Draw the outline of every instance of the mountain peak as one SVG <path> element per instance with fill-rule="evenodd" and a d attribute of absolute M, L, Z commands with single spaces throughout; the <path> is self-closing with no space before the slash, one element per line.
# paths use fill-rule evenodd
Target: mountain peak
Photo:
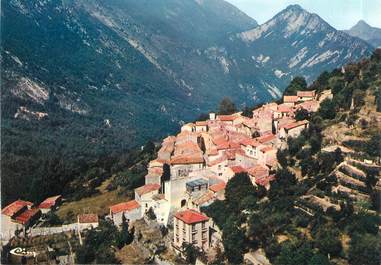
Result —
<path fill-rule="evenodd" d="M 371 27 L 367 22 L 363 20 L 359 20 L 351 29 L 352 30 L 358 29 L 362 29 L 371 28 Z"/>
<path fill-rule="evenodd" d="M 359 20 L 355 25 L 348 30 L 345 30 L 346 33 L 352 36 L 357 37 L 366 41 L 374 47 L 378 47 L 381 46 L 381 29 L 374 27 L 370 26 L 368 23 L 363 20 Z"/>
<path fill-rule="evenodd" d="M 298 4 L 291 4 L 290 6 L 289 4 L 285 10 L 300 11 L 306 11 Z"/>

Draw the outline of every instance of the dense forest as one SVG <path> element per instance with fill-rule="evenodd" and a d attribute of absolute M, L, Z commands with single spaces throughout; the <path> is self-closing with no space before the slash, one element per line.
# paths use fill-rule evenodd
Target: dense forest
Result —
<path fill-rule="evenodd" d="M 331 87 L 334 99 L 323 101 L 320 110 L 313 114 L 303 112 L 297 113 L 297 119 L 309 119 L 310 125 L 298 138 L 288 138 L 288 148 L 278 151 L 277 155 L 280 166 L 275 172 L 276 178 L 271 184 L 269 190 L 251 185 L 251 181 L 246 173 L 239 173 L 227 183 L 224 201 L 217 201 L 202 210 L 210 216 L 222 230 L 224 251 L 217 257 L 215 264 L 226 262 L 238 264 L 243 262 L 243 254 L 248 251 L 263 248 L 268 258 L 274 265 L 313 264 L 380 264 L 381 245 L 380 236 L 378 232 L 380 207 L 380 190 L 375 187 L 380 177 L 380 169 L 361 168 L 366 172 L 365 187 L 362 192 L 370 195 L 370 201 L 357 201 L 342 194 L 332 193 L 331 188 L 339 182 L 332 172 L 344 159 L 344 155 L 339 148 L 332 152 L 323 152 L 322 147 L 325 141 L 324 130 L 341 122 L 353 130 L 361 130 L 363 140 L 349 141 L 342 143 L 356 151 L 355 157 L 359 159 L 370 159 L 378 162 L 381 157 L 381 142 L 380 121 L 368 120 L 361 117 L 366 104 L 374 106 L 377 112 L 381 112 L 381 50 L 376 50 L 371 58 L 345 67 L 345 71 L 337 70 L 322 73 L 316 81 L 308 86 L 303 78 L 296 77 L 286 89 L 285 94 L 292 94 L 298 90 L 313 90 L 322 91 Z M 331 207 L 325 211 L 320 207 L 302 199 L 305 194 L 312 194 L 320 198 L 329 198 L 331 202 L 340 205 L 339 209 Z M 314 216 L 299 210 L 303 205 L 312 211 Z M 374 102 L 365 102 L 371 98 Z M 299 176 L 295 175 L 299 171 Z"/>

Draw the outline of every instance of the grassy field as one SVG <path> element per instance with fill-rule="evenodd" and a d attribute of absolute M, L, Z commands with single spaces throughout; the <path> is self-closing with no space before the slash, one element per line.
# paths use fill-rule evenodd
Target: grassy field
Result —
<path fill-rule="evenodd" d="M 109 191 L 106 190 L 107 185 L 110 183 L 111 179 L 109 179 L 104 181 L 98 189 L 101 193 L 91 197 L 85 198 L 78 201 L 64 202 L 62 206 L 58 209 L 57 214 L 62 221 L 71 222 L 76 221 L 76 215 L 84 213 L 95 213 L 101 216 L 105 215 L 109 213 L 109 207 L 114 204 L 121 202 L 131 200 L 128 196 L 119 194 L 119 190 Z"/>

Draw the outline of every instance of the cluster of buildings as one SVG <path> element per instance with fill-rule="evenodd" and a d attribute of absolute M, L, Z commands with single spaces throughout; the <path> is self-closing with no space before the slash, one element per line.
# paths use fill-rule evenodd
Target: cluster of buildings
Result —
<path fill-rule="evenodd" d="M 297 121 L 294 116 L 298 110 L 304 109 L 311 113 L 317 111 L 322 101 L 332 96 L 329 90 L 318 95 L 313 91 L 298 91 L 296 96 L 284 96 L 282 104 L 272 103 L 266 104 L 254 110 L 252 118 L 245 117 L 240 113 L 235 113 L 231 115 L 218 115 L 210 112 L 208 120 L 184 124 L 179 134 L 165 138 L 158 153 L 157 158 L 151 161 L 148 166 L 148 173 L 145 177 L 145 185 L 136 189 L 134 200 L 117 204 L 110 207 L 109 216 L 117 226 L 122 222 L 122 215 L 127 220 L 132 221 L 142 218 L 146 212 L 151 209 L 154 213 L 159 224 L 173 227 L 174 234 L 172 246 L 180 253 L 184 243 L 192 244 L 206 251 L 208 248 L 220 245 L 221 241 L 221 233 L 210 218 L 201 212 L 201 208 L 209 205 L 216 200 L 224 200 L 224 193 L 227 182 L 238 173 L 245 172 L 249 175 L 253 185 L 259 185 L 269 188 L 270 181 L 274 179 L 272 173 L 277 165 L 276 153 L 278 149 L 283 147 L 288 137 L 297 137 L 309 124 L 307 120 Z"/>
<path fill-rule="evenodd" d="M 57 196 L 49 197 L 42 202 L 36 206 L 31 202 L 22 200 L 17 200 L 7 206 L 1 210 L 1 223 L 2 233 L 6 238 L 10 238 L 14 236 L 18 232 L 25 232 L 28 228 L 32 226 L 40 219 L 42 215 L 56 209 L 60 204 L 63 198 L 59 195 Z"/>
<path fill-rule="evenodd" d="M 62 195 L 58 195 L 47 198 L 39 204 L 35 206 L 32 202 L 21 200 L 17 200 L 8 205 L 1 210 L 1 240 L 3 243 L 7 242 L 16 235 L 25 235 L 29 233 L 31 228 L 40 231 L 44 229 L 44 226 L 36 227 L 44 223 L 39 221 L 46 221 L 46 217 L 49 212 L 57 210 L 62 203 Z M 97 214 L 78 214 L 76 223 L 67 225 L 71 229 L 79 231 L 90 228 L 96 228 L 99 222 Z"/>
<path fill-rule="evenodd" d="M 329 90 L 318 95 L 313 91 L 298 91 L 296 95 L 284 96 L 282 104 L 272 103 L 266 104 L 254 110 L 250 119 L 237 112 L 231 115 L 217 115 L 211 112 L 208 120 L 184 124 L 179 134 L 165 138 L 156 158 L 149 163 L 144 185 L 134 190 L 135 196 L 133 200 L 110 206 L 108 216 L 116 225 L 120 225 L 124 220 L 132 221 L 143 218 L 144 214 L 149 211 L 153 212 L 158 223 L 165 226 L 172 226 L 174 233 L 172 247 L 180 253 L 184 243 L 192 244 L 204 250 L 221 244 L 221 233 L 210 218 L 201 212 L 201 208 L 209 205 L 216 200 L 224 200 L 225 187 L 228 181 L 238 173 L 245 172 L 249 175 L 253 185 L 260 185 L 269 188 L 270 181 L 275 178 L 272 174 L 277 165 L 276 153 L 278 149 L 283 147 L 287 138 L 298 136 L 309 124 L 307 120 L 297 121 L 294 116 L 298 110 L 304 109 L 310 112 L 317 111 L 323 99 L 333 97 Z M 19 200 L 6 207 L 2 210 L 2 221 L 16 230 L 28 226 L 43 213 L 50 211 L 60 202 L 60 196 L 47 199 L 35 208 L 31 203 Z M 90 219 L 97 222 L 97 216 L 86 216 L 80 219 Z"/>

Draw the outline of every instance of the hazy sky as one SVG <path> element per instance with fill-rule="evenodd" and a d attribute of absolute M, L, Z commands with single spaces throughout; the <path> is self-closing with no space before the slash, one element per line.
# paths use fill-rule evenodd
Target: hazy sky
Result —
<path fill-rule="evenodd" d="M 381 28 L 381 0 L 226 0 L 236 6 L 247 14 L 255 19 L 260 25 L 273 17 L 277 13 L 291 4 L 299 4 L 305 9 L 310 12 L 316 13 L 330 24 L 337 29 L 348 29 L 362 19 L 372 26 Z"/>

